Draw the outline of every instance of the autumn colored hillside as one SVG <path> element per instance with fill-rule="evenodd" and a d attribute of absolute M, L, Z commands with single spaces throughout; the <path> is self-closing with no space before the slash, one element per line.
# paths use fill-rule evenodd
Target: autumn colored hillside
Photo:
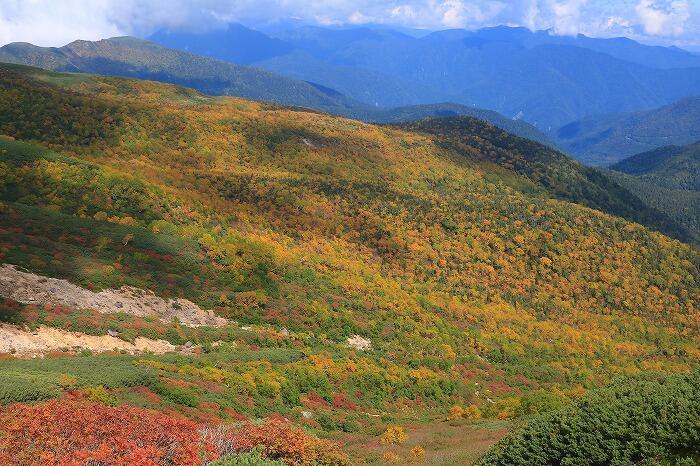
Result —
<path fill-rule="evenodd" d="M 617 216 L 590 208 L 586 192 L 599 192 L 594 179 L 580 182 L 591 190 L 566 196 L 539 174 L 464 153 L 429 131 L 366 124 L 319 113 L 232 98 L 208 97 L 184 88 L 150 82 L 49 72 L 0 64 L 0 260 L 44 276 L 63 278 L 91 290 L 129 286 L 151 290 L 161 297 L 183 297 L 232 321 L 224 330 L 186 329 L 178 322 L 121 321 L 131 337 L 147 333 L 181 345 L 185 337 L 201 348 L 200 356 L 82 356 L 60 365 L 53 360 L 0 362 L 2 403 L 49 399 L 77 390 L 89 399 L 177 413 L 207 423 L 281 415 L 319 435 L 342 443 L 352 458 L 376 462 L 440 457 L 447 464 L 469 462 L 521 419 L 565 405 L 618 376 L 655 371 L 666 373 L 691 371 L 700 363 L 700 252 L 695 248 Z M 0 315 L 12 323 L 52 325 L 87 333 L 105 328 L 105 315 L 87 315 L 84 310 L 41 307 L 3 300 Z M 474 427 L 494 433 L 478 452 L 460 456 L 439 456 L 442 446 L 419 442 L 426 425 L 449 428 L 448 421 L 461 427 L 460 436 Z M 345 342 L 356 335 L 371 342 L 371 348 L 359 351 Z M 103 367 L 104 375 L 90 375 L 82 360 Z M 487 131 L 472 135 L 498 145 Z"/>

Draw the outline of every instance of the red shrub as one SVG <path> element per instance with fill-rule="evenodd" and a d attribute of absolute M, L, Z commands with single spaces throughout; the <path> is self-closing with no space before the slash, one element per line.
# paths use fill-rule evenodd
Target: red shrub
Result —
<path fill-rule="evenodd" d="M 348 459 L 338 446 L 330 441 L 318 439 L 292 427 L 289 422 L 279 419 L 269 419 L 260 426 L 247 422 L 237 426 L 221 426 L 209 429 L 205 433 L 206 440 L 215 445 L 222 455 L 249 451 L 255 448 L 261 448 L 264 455 L 272 459 L 280 459 L 291 465 L 316 465 L 338 466 L 350 464 Z"/>
<path fill-rule="evenodd" d="M 333 395 L 332 406 L 338 408 L 346 409 L 354 411 L 358 409 L 357 405 L 347 398 L 347 396 L 341 393 L 337 393 Z"/>
<path fill-rule="evenodd" d="M 118 466 L 137 465 L 149 466 L 164 465 L 191 465 L 200 464 L 204 454 L 213 459 L 215 455 L 213 448 L 202 441 L 197 424 L 189 420 L 139 408 L 122 406 L 115 408 L 73 397 L 65 398 L 35 405 L 16 404 L 0 409 L 0 464 L 81 466 L 87 464 L 106 464 Z"/>

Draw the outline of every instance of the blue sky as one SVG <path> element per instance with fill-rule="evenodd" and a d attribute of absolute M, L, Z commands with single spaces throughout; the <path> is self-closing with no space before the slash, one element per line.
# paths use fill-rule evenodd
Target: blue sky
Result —
<path fill-rule="evenodd" d="M 177 0 L 0 0 L 0 44 L 16 41 L 24 41 L 46 46 L 60 46 L 78 38 L 92 40 L 120 35 L 145 35 L 158 29 L 206 29 L 230 22 L 241 22 L 252 25 L 282 20 L 295 19 L 314 24 L 333 25 L 373 23 L 429 29 L 463 28 L 472 29 L 503 24 L 538 29 L 551 29 L 555 34 L 568 35 L 582 33 L 596 37 L 626 36 L 645 42 L 700 49 L 700 0 Z"/>

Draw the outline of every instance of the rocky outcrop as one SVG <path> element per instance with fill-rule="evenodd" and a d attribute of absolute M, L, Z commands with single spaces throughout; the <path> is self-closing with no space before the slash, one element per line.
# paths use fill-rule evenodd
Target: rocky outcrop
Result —
<path fill-rule="evenodd" d="M 0 296 L 26 304 L 53 305 L 76 309 L 89 309 L 104 313 L 122 312 L 142 317 L 156 317 L 165 322 L 171 322 L 176 319 L 184 325 L 193 326 L 221 326 L 227 323 L 226 319 L 215 316 L 213 311 L 203 309 L 187 299 L 164 299 L 147 290 L 125 286 L 118 289 L 107 289 L 95 292 L 77 286 L 65 280 L 45 277 L 32 273 L 19 270 L 16 266 L 5 264 L 0 267 Z"/>

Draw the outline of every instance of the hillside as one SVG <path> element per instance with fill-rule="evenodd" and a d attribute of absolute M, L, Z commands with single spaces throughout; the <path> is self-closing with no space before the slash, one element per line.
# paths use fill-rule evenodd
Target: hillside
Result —
<path fill-rule="evenodd" d="M 468 117 L 456 117 L 418 121 L 402 125 L 405 129 L 432 134 L 438 143 L 476 162 L 495 164 L 508 171 L 516 173 L 547 193 L 551 197 L 578 203 L 605 212 L 647 225 L 686 241 L 695 239 L 699 230 L 691 230 L 666 215 L 664 210 L 651 208 L 632 193 L 598 170 L 584 166 L 554 149 L 527 139 L 517 137 L 479 120 Z M 514 186 L 527 192 L 520 179 Z"/>
<path fill-rule="evenodd" d="M 696 143 L 681 147 L 677 146 L 670 146 L 635 155 L 615 164 L 609 167 L 613 170 L 637 176 L 643 175 L 647 177 L 655 179 L 657 183 L 673 189 L 683 189 L 693 191 L 700 191 L 700 141 Z"/>
<path fill-rule="evenodd" d="M 684 145 L 693 143 L 700 139 L 700 97 L 688 97 L 669 105 L 651 110 L 627 114 L 614 114 L 588 117 L 582 120 L 570 123 L 560 128 L 554 136 L 556 143 L 585 163 L 600 166 L 611 165 L 633 155 L 670 145 Z"/>
<path fill-rule="evenodd" d="M 15 43 L 0 47 L 0 61 L 34 66 L 50 70 L 89 73 L 140 78 L 188 86 L 210 95 L 229 95 L 314 109 L 366 121 L 393 122 L 454 114 L 465 114 L 481 118 L 517 135 L 551 145 L 549 139 L 528 123 L 509 119 L 495 112 L 452 104 L 443 104 L 390 108 L 381 108 L 364 104 L 345 97 L 332 88 L 287 78 L 255 68 L 240 66 L 201 56 L 162 47 L 151 42 L 124 37 L 93 42 L 78 41 L 61 48 L 43 48 L 27 44 Z M 379 91 L 385 95 L 412 87 L 405 83 L 400 86 L 388 79 L 382 78 L 376 81 L 382 83 Z M 235 29 L 225 32 L 226 37 L 243 35 L 247 39 L 254 32 L 244 33 Z M 223 52 L 224 48 L 198 49 L 200 53 L 216 55 Z M 262 49 L 275 48 L 272 43 L 261 44 Z M 192 49 L 183 42 L 176 42 L 183 48 Z M 343 79 L 331 80 L 342 87 Z M 341 70 L 341 75 L 348 77 L 347 70 Z M 233 56 L 224 54 L 224 58 L 233 60 Z M 217 43 L 212 37 L 211 47 Z"/>
<path fill-rule="evenodd" d="M 192 349 L 186 354 L 99 355 L 68 348 L 57 358 L 0 361 L 0 403 L 40 401 L 60 397 L 61 401 L 16 405 L 0 412 L 1 424 L 32 434 L 0 438 L 0 459 L 35 454 L 63 432 L 85 432 L 85 421 L 123 426 L 125 442 L 157 435 L 137 422 L 143 417 L 166 432 L 190 432 L 175 445 L 197 445 L 192 433 L 222 421 L 270 418 L 265 423 L 223 427 L 222 438 L 262 448 L 272 459 L 333 465 L 426 459 L 468 465 L 515 425 L 512 420 L 562 407 L 618 376 L 650 371 L 685 372 L 699 366 L 698 318 L 700 253 L 695 248 L 618 217 L 574 202 L 596 202 L 597 181 L 561 155 L 470 119 L 447 119 L 473 132 L 465 140 L 421 122 L 414 127 L 377 126 L 318 113 L 227 97 L 210 97 L 177 86 L 118 78 L 54 73 L 12 65 L 0 65 L 0 261 L 41 277 L 61 278 L 90 292 L 127 286 L 152 292 L 163 299 L 182 298 L 231 320 L 221 327 L 197 327 L 122 313 L 101 313 L 3 297 L 0 318 L 19 329 L 55 327 L 85 334 L 104 334 L 109 328 L 128 341 L 141 336 Z M 555 172 L 582 190 L 567 198 Z M 340 442 L 351 461 L 331 445 L 309 434 Z M 307 428 L 307 433 L 295 431 L 280 417 Z M 559 157 L 551 170 L 539 158 Z M 623 200 L 610 190 L 610 207 Z M 95 417 L 70 415 L 81 410 Z"/>
<path fill-rule="evenodd" d="M 363 120 L 380 123 L 397 123 L 414 121 L 432 118 L 441 118 L 463 116 L 472 117 L 489 123 L 509 133 L 549 146 L 553 146 L 551 140 L 539 130 L 525 121 L 507 118 L 496 112 L 462 105 L 446 103 L 399 107 L 385 110 L 376 110 L 366 116 Z"/>
<path fill-rule="evenodd" d="M 340 113 L 361 105 L 332 90 L 288 78 L 259 69 L 236 65 L 186 52 L 165 48 L 151 42 L 128 37 L 122 37 L 93 42 L 87 41 L 76 41 L 60 48 L 43 48 L 24 43 L 14 43 L 0 47 L 0 61 L 34 66 L 50 70 L 99 74 L 149 79 L 192 87 L 211 95 L 233 95 L 258 100 L 305 107 Z"/>
<path fill-rule="evenodd" d="M 630 157 L 612 166 L 609 175 L 648 204 L 666 213 L 695 234 L 696 238 L 700 238 L 700 144 L 696 143 L 685 146 L 667 146 Z"/>
<path fill-rule="evenodd" d="M 367 104 L 385 107 L 442 102 L 450 102 L 494 110 L 510 118 L 518 115 L 547 134 L 568 123 L 592 115 L 645 110 L 669 104 L 686 96 L 700 94 L 700 60 L 694 55 L 676 48 L 650 47 L 628 40 L 559 37 L 547 31 L 532 32 L 524 28 L 497 27 L 475 31 L 455 30 L 439 31 L 423 37 L 414 37 L 388 28 L 354 27 L 306 27 L 295 28 L 264 36 L 247 34 L 258 39 L 248 46 L 254 49 L 275 40 L 283 42 L 289 50 L 265 54 L 254 64 L 278 73 L 340 90 L 346 95 Z M 210 43 L 209 34 L 178 33 L 154 38 L 172 47 L 199 42 Z M 230 58 L 230 53 L 224 49 L 215 56 L 224 59 Z M 237 39 L 233 37 L 228 45 L 235 49 Z"/>

